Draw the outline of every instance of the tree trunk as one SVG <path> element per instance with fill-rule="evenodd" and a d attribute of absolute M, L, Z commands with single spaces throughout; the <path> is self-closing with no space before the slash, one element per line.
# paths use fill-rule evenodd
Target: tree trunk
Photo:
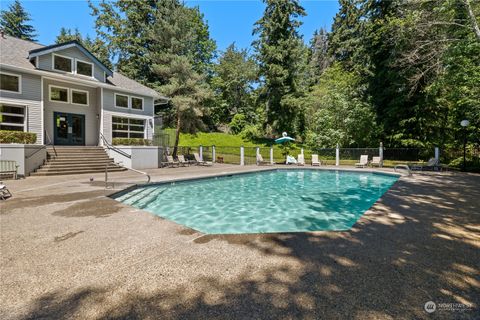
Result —
<path fill-rule="evenodd" d="M 180 136 L 181 122 L 181 117 L 180 112 L 177 112 L 177 120 L 176 129 L 175 142 L 173 152 L 173 157 L 175 157 L 177 156 L 179 140 Z"/>
<path fill-rule="evenodd" d="M 470 3 L 470 0 L 463 0 L 466 6 L 472 25 L 474 33 L 475 33 L 478 40 L 479 42 L 480 40 L 480 28 L 477 21 Z"/>

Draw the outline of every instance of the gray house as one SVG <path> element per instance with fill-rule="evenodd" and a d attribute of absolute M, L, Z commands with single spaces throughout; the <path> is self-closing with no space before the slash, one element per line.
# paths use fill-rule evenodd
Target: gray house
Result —
<path fill-rule="evenodd" d="M 37 133 L 37 144 L 96 146 L 102 144 L 101 133 L 110 143 L 113 138 L 140 138 L 151 139 L 153 134 L 154 100 L 161 98 L 157 92 L 108 68 L 78 42 L 74 41 L 47 46 L 4 35 L 0 40 L 0 130 L 16 130 Z"/>
<path fill-rule="evenodd" d="M 105 170 L 105 166 L 111 167 L 113 171 L 121 169 L 113 162 L 120 163 L 129 168 L 150 168 L 157 167 L 161 152 L 155 147 L 126 147 L 120 154 L 117 148 L 104 148 L 111 144 L 113 138 L 133 138 L 152 139 L 154 131 L 154 102 L 158 103 L 166 100 L 155 91 L 108 68 L 91 53 L 76 41 L 46 46 L 12 37 L 1 35 L 0 40 L 0 130 L 14 130 L 36 133 L 36 145 L 22 145 L 4 144 L 0 145 L 0 160 L 15 160 L 19 166 L 19 175 L 44 175 L 101 172 Z"/>

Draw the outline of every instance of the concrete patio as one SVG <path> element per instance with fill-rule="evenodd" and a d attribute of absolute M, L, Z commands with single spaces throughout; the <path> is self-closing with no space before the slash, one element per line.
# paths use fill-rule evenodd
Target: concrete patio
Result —
<path fill-rule="evenodd" d="M 119 203 L 105 196 L 131 184 L 144 182 L 146 178 L 132 172 L 121 172 L 108 175 L 114 189 L 105 189 L 103 174 L 50 177 L 33 177 L 23 180 L 5 181 L 15 197 L 0 203 L 1 246 L 0 265 L 0 319 L 11 319 L 299 319 L 480 319 L 480 175 L 458 173 L 428 173 L 401 178 L 348 232 L 325 232 L 223 236 L 205 235 L 148 213 Z M 253 166 L 216 165 L 212 167 L 196 167 L 150 170 L 153 182 L 245 171 L 269 169 Z M 427 301 L 436 302 L 437 310 L 430 314 L 423 309 Z"/>

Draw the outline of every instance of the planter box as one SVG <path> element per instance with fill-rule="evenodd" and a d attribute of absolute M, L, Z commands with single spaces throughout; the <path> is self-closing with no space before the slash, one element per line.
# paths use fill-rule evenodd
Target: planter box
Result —
<path fill-rule="evenodd" d="M 155 146 L 115 146 L 115 148 L 120 150 L 126 154 L 130 155 L 131 159 L 115 151 L 110 149 L 105 149 L 111 158 L 113 158 L 116 163 L 121 162 L 123 166 L 133 169 L 150 169 L 159 168 L 163 157 L 163 148 Z"/>
<path fill-rule="evenodd" d="M 17 165 L 19 165 L 17 172 L 19 176 L 28 176 L 32 172 L 44 164 L 44 163 L 47 158 L 47 154 L 45 146 L 41 145 L 27 144 L 0 144 L 0 160 L 11 160 L 16 161 Z"/>

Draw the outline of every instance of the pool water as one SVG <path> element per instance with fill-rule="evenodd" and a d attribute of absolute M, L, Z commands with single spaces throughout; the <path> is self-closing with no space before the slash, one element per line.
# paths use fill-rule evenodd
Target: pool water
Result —
<path fill-rule="evenodd" d="M 312 231 L 323 230 L 348 230 L 390 187 L 399 178 L 391 175 L 371 173 L 326 170 L 286 169 L 268 171 L 156 185 L 142 187 L 116 197 L 118 201 L 152 213 L 207 234 L 229 234 Z"/>

